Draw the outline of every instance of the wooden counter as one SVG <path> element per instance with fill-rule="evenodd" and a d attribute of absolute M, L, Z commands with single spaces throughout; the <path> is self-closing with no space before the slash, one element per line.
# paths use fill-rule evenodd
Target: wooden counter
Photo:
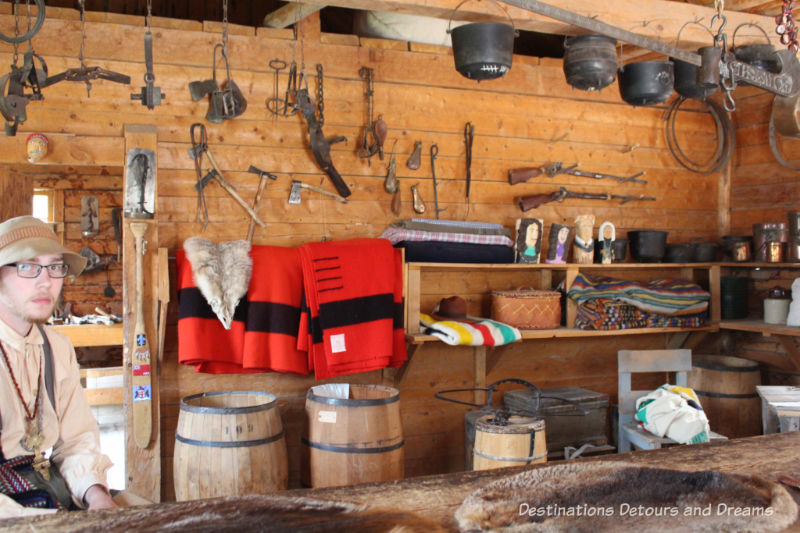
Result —
<path fill-rule="evenodd" d="M 265 507 L 273 498 L 266 495 L 246 498 L 218 498 L 201 502 L 164 503 L 152 506 L 85 513 L 74 513 L 0 522 L 0 528 L 12 531 L 89 531 L 120 530 L 153 531 L 186 527 L 176 523 L 184 518 L 189 522 L 196 513 L 208 512 L 208 521 L 198 528 L 197 522 L 192 524 L 191 531 L 218 531 L 230 529 L 237 513 L 249 512 L 252 518 L 255 512 L 258 522 L 251 523 L 255 531 L 278 531 L 286 527 L 286 515 L 278 517 L 275 511 L 257 511 L 260 501 Z M 694 470 L 714 469 L 719 471 L 752 474 L 774 481 L 784 475 L 800 477 L 800 431 L 725 441 L 712 444 L 684 446 L 582 459 L 578 461 L 613 460 L 628 461 L 638 464 Z M 339 501 L 407 511 L 439 523 L 447 530 L 456 530 L 453 513 L 469 493 L 493 480 L 521 470 L 517 468 L 499 470 L 457 473 L 408 479 L 395 482 L 326 489 L 308 489 L 285 491 L 280 495 Z M 339 526 L 348 528 L 344 522 L 337 523 L 329 518 L 320 520 L 316 530 L 333 531 Z M 796 501 L 800 502 L 800 490 L 789 489 Z M 232 516 L 219 516 L 220 508 Z M 797 521 L 790 531 L 800 531 Z M 355 531 L 354 523 L 349 528 Z"/>
<path fill-rule="evenodd" d="M 72 325 L 65 325 L 49 326 L 53 329 L 68 336 L 75 347 L 112 346 L 116 345 L 120 347 L 123 343 L 123 323 L 118 323 L 110 326 L 90 324 Z"/>

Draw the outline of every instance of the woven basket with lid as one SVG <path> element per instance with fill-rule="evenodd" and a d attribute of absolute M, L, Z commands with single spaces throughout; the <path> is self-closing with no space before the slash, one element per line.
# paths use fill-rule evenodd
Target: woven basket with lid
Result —
<path fill-rule="evenodd" d="M 505 323 L 521 329 L 551 329 L 560 327 L 561 317 L 561 293 L 556 291 L 525 289 L 517 290 L 492 290 L 491 319 Z"/>

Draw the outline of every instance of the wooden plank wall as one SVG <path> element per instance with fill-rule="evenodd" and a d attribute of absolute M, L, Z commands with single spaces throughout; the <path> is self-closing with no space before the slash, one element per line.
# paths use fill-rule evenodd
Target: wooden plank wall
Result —
<path fill-rule="evenodd" d="M 787 210 L 800 210 L 800 171 L 789 169 L 779 164 L 773 155 L 768 142 L 768 132 L 773 96 L 750 88 L 736 90 L 737 110 L 736 114 L 737 134 L 737 148 L 731 180 L 731 234 L 752 235 L 753 224 L 767 222 L 787 222 Z M 761 361 L 766 365 L 763 374 L 766 383 L 771 381 L 776 369 L 800 374 L 792 365 L 787 366 L 784 360 L 785 346 L 775 337 L 769 337 L 743 332 L 729 333 L 729 339 L 724 339 L 723 343 L 731 353 Z M 799 275 L 797 270 L 778 270 L 755 271 L 735 270 L 732 275 L 750 277 L 750 288 L 748 306 L 752 317 L 763 317 L 763 300 L 774 286 L 788 288 Z M 793 165 L 800 166 L 800 140 L 777 135 L 778 145 L 783 157 Z M 787 342 L 796 342 L 789 338 Z"/>
<path fill-rule="evenodd" d="M 293 246 L 314 240 L 378 236 L 394 219 L 383 184 L 389 160 L 357 158 L 365 118 L 364 85 L 357 72 L 363 64 L 375 70 L 375 110 L 388 124 L 387 154 L 394 148 L 403 200 L 401 218 L 413 217 L 409 186 L 418 185 L 432 218 L 433 194 L 429 152 L 432 143 L 438 144 L 438 195 L 444 218 L 495 221 L 512 228 L 520 213 L 513 199 L 517 195 L 552 192 L 562 185 L 580 191 L 656 196 L 658 202 L 621 204 L 578 199 L 547 205 L 527 214 L 552 222 L 571 223 L 578 214 L 595 213 L 598 222 L 613 220 L 619 236 L 634 228 L 669 230 L 671 242 L 716 238 L 719 232 L 719 175 L 699 177 L 679 167 L 667 150 L 663 132 L 664 107 L 633 108 L 620 100 L 616 84 L 598 93 L 578 92 L 565 83 L 560 61 L 518 56 L 505 79 L 476 83 L 457 74 L 449 49 L 321 33 L 315 16 L 302 23 L 299 41 L 292 40 L 292 31 L 231 27 L 230 56 L 233 77 L 249 101 L 245 115 L 219 125 L 207 124 L 210 148 L 226 176 L 247 200 L 254 197 L 258 179 L 245 171 L 251 164 L 279 175 L 277 182 L 269 182 L 258 211 L 269 227 L 256 232 L 254 244 Z M 186 83 L 211 77 L 211 48 L 219 39 L 220 24 L 209 22 L 193 27 L 163 19 L 154 20 L 156 84 L 166 93 L 165 104 L 150 112 L 128 96 L 139 89 L 144 71 L 142 45 L 144 19 L 126 16 L 124 23 L 86 22 L 86 63 L 132 75 L 131 87 L 96 81 L 88 98 L 83 84 L 62 83 L 46 89 L 45 100 L 28 105 L 28 119 L 16 137 L 0 139 L 0 163 L 20 163 L 27 132 L 42 131 L 52 139 L 51 155 L 41 164 L 120 166 L 123 160 L 123 124 L 155 124 L 158 130 L 158 189 L 159 244 L 174 253 L 186 238 L 200 234 L 193 162 L 188 156 L 190 124 L 203 121 L 208 103 L 191 101 Z M 470 349 L 426 345 L 418 351 L 402 385 L 401 401 L 406 440 L 407 476 L 459 470 L 463 464 L 463 407 L 434 400 L 436 390 L 472 386 L 473 364 Z M 278 395 L 289 445 L 291 487 L 299 484 L 299 439 L 303 416 L 303 397 L 314 378 L 278 375 L 204 375 L 177 364 L 176 298 L 173 294 L 161 377 L 162 499 L 172 499 L 171 456 L 180 398 L 198 392 L 231 389 L 263 389 Z M 607 338 L 525 342 L 502 349 L 487 381 L 517 376 L 545 387 L 572 383 L 615 395 L 617 349 L 664 346 L 664 335 Z M 347 206 L 305 190 L 301 206 L 286 204 L 292 178 L 332 189 L 310 154 L 303 119 L 271 116 L 263 104 L 273 94 L 273 72 L 267 65 L 272 58 L 304 64 L 312 93 L 316 88 L 316 63 L 324 66 L 325 134 L 346 136 L 349 142 L 334 146 L 332 159 L 354 192 Z M 76 65 L 81 30 L 71 10 L 48 10 L 48 21 L 32 43 L 54 73 Z M 555 162 L 579 163 L 582 169 L 624 175 L 646 170 L 647 186 L 567 176 L 540 178 L 512 187 L 507 182 L 507 169 Z M 210 224 L 202 236 L 217 241 L 244 238 L 248 217 L 217 185 L 207 190 Z M 679 134 L 686 149 L 698 159 L 716 147 L 709 115 L 687 112 L 679 120 Z M 475 127 L 470 201 L 466 201 L 464 126 L 470 120 Z M 422 169 L 409 171 L 404 164 L 417 140 L 424 141 Z M 443 294 L 461 294 L 470 280 L 452 276 L 440 288 Z M 382 373 L 374 372 L 340 379 L 353 382 L 381 382 Z M 12 47 L 0 42 L 0 65 L 12 62 Z M 281 94 L 288 81 L 284 70 L 278 81 Z M 66 212 L 76 217 L 73 205 Z"/>

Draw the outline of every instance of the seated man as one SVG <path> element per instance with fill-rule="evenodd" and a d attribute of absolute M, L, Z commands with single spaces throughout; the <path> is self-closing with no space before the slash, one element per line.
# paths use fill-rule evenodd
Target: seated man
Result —
<path fill-rule="evenodd" d="M 86 400 L 80 382 L 79 369 L 73 346 L 66 336 L 42 326 L 51 315 L 59 298 L 65 275 L 79 275 L 86 265 L 86 259 L 62 246 L 56 236 L 46 224 L 29 215 L 10 219 L 0 224 L 0 478 L 0 519 L 74 508 L 101 509 L 115 507 L 107 489 L 106 472 L 112 463 L 100 450 L 98 427 Z M 51 447 L 53 452 L 48 460 L 43 453 Z"/>

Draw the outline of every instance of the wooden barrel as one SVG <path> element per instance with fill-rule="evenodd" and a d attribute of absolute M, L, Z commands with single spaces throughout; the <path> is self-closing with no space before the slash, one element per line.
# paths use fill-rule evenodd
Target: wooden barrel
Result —
<path fill-rule="evenodd" d="M 761 404 L 755 387 L 762 382 L 758 364 L 750 360 L 719 355 L 693 355 L 693 367 L 688 377 L 688 385 L 695 391 L 708 418 L 711 430 L 730 438 L 761 435 Z"/>
<path fill-rule="evenodd" d="M 267 493 L 287 488 L 288 466 L 286 445 L 276 397 L 269 393 L 254 391 L 220 391 L 189 396 L 181 400 L 174 452 L 173 472 L 176 500 L 181 501 L 223 496 L 235 496 L 256 493 Z"/>
<path fill-rule="evenodd" d="M 473 470 L 482 470 L 547 462 L 547 451 L 545 435 L 545 419 L 512 415 L 508 418 L 508 424 L 502 425 L 495 422 L 493 413 L 479 418 L 476 422 L 476 432 L 473 453 Z"/>
<path fill-rule="evenodd" d="M 328 487 L 402 479 L 404 474 L 404 443 L 399 408 L 399 390 L 381 385 L 343 384 L 330 384 L 313 387 L 307 393 L 305 408 L 307 417 L 306 436 L 302 438 L 304 460 L 303 465 L 303 484 L 312 487 Z M 338 391 L 332 392 L 338 386 Z"/>

